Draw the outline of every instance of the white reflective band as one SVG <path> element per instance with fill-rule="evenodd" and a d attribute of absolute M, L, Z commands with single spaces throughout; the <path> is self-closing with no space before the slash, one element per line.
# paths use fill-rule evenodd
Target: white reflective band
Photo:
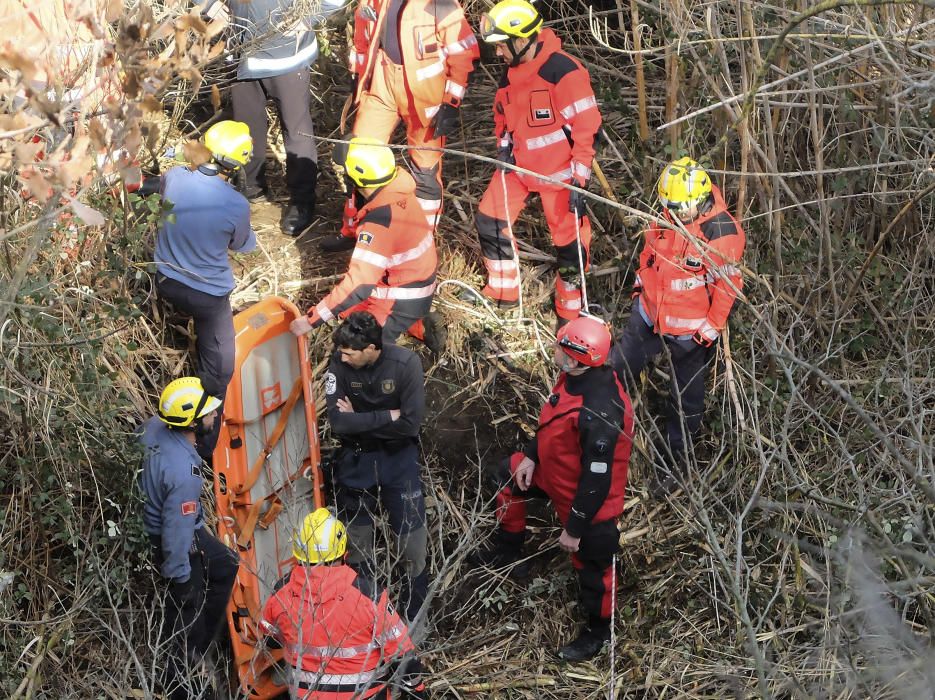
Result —
<path fill-rule="evenodd" d="M 356 246 L 352 255 L 352 259 L 366 263 L 382 269 L 386 269 L 390 267 L 390 258 L 362 248 L 361 246 Z"/>
<path fill-rule="evenodd" d="M 490 275 L 488 279 L 489 286 L 502 289 L 519 288 L 519 279 L 515 277 L 509 278 L 501 276 Z"/>
<path fill-rule="evenodd" d="M 250 72 L 257 71 L 261 71 L 278 70 L 287 71 L 305 64 L 318 55 L 318 48 L 317 37 L 306 48 L 294 55 L 282 58 L 268 58 L 248 57 L 243 64 L 245 69 Z"/>
<path fill-rule="evenodd" d="M 706 280 L 696 277 L 692 278 L 682 279 L 675 279 L 671 281 L 671 289 L 675 291 L 689 291 L 696 288 L 704 286 L 706 284 Z"/>
<path fill-rule="evenodd" d="M 416 78 L 420 81 L 431 78 L 444 72 L 445 66 L 444 60 L 443 59 L 427 66 L 416 70 Z"/>
<path fill-rule="evenodd" d="M 366 54 L 361 52 L 357 52 L 359 53 L 356 53 L 356 61 L 357 63 L 363 65 L 366 60 Z"/>
<path fill-rule="evenodd" d="M 685 318 L 674 316 L 666 316 L 666 321 L 668 325 L 683 328 L 697 329 L 707 322 L 707 318 Z"/>
<path fill-rule="evenodd" d="M 395 255 L 390 258 L 390 266 L 397 266 L 405 262 L 416 259 L 429 249 L 434 245 L 434 236 L 431 230 L 427 234 L 417 246 L 407 251 Z"/>
<path fill-rule="evenodd" d="M 591 172 L 591 168 L 582 164 L 577 162 L 572 162 L 572 172 L 577 175 L 586 180 L 590 178 Z"/>
<path fill-rule="evenodd" d="M 582 308 L 582 303 L 580 297 L 575 299 L 558 299 L 558 305 L 566 309 L 573 310 Z"/>
<path fill-rule="evenodd" d="M 561 115 L 566 119 L 570 119 L 574 116 L 597 106 L 596 99 L 593 95 L 579 100 L 560 111 Z"/>
<path fill-rule="evenodd" d="M 634 286 L 639 287 L 643 286 L 642 285 L 641 279 L 638 273 L 635 277 Z"/>
<path fill-rule="evenodd" d="M 314 685 L 358 685 L 362 686 L 374 682 L 377 678 L 376 671 L 367 671 L 359 673 L 347 674 L 340 674 L 318 673 L 295 669 L 294 679 L 298 682 L 307 684 L 314 687 Z"/>
<path fill-rule="evenodd" d="M 451 43 L 442 48 L 445 55 L 455 55 L 464 52 L 477 45 L 477 38 L 472 34 L 472 35 L 462 40 Z"/>
<path fill-rule="evenodd" d="M 723 277 L 740 275 L 741 272 L 738 266 L 730 264 L 726 264 L 716 268 L 713 272 L 717 276 Z"/>
<path fill-rule="evenodd" d="M 572 172 L 570 167 L 560 171 L 552 174 L 547 177 L 556 180 L 566 180 L 571 178 Z"/>
<path fill-rule="evenodd" d="M 424 110 L 426 115 L 426 116 L 430 118 L 434 116 L 439 110 L 441 105 L 436 105 L 428 107 Z"/>
<path fill-rule="evenodd" d="M 518 261 L 514 259 L 497 260 L 489 259 L 485 259 L 485 264 L 488 269 L 494 271 L 514 271 L 519 269 Z"/>
<path fill-rule="evenodd" d="M 565 132 L 560 129 L 542 136 L 531 138 L 526 140 L 526 146 L 528 150 L 534 150 L 546 147 L 555 143 L 566 140 Z"/>
<path fill-rule="evenodd" d="M 508 137 L 504 137 L 499 140 L 499 147 L 504 148 L 510 147 L 512 144 L 512 140 Z"/>
<path fill-rule="evenodd" d="M 379 299 L 393 299 L 397 300 L 414 299 L 420 299 L 430 297 L 434 293 L 436 285 L 433 283 L 427 286 L 414 288 L 394 287 L 377 287 L 371 293 L 371 297 Z"/>
<path fill-rule="evenodd" d="M 378 636 L 371 642 L 365 645 L 342 647 L 331 647 L 327 646 L 317 647 L 303 647 L 303 653 L 312 656 L 327 659 L 341 658 L 345 659 L 354 657 L 380 649 L 386 642 L 400 637 L 405 633 L 405 628 L 402 623 L 398 623 L 383 634 Z M 269 624 L 262 620 L 261 624 Z"/>
<path fill-rule="evenodd" d="M 576 282 L 569 282 L 565 280 L 558 276 L 557 280 L 557 286 L 562 290 L 566 292 L 572 292 L 578 289 Z"/>
<path fill-rule="evenodd" d="M 441 199 L 435 199 L 431 200 L 427 199 L 417 198 L 421 208 L 427 211 L 436 211 L 440 208 L 442 203 Z"/>
<path fill-rule="evenodd" d="M 334 316 L 329 307 L 322 300 L 315 308 L 315 309 L 322 321 L 327 322 L 331 321 L 334 317 Z"/>
<path fill-rule="evenodd" d="M 459 99 L 463 98 L 466 90 L 464 86 L 458 84 L 451 81 L 447 79 L 445 87 L 445 93 L 449 94 Z"/>

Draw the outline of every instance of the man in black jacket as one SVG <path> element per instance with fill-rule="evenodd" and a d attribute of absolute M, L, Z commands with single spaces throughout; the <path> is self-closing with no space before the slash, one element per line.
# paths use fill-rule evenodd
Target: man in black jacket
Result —
<path fill-rule="evenodd" d="M 425 507 L 419 464 L 418 436 L 425 409 L 423 374 L 420 360 L 413 352 L 395 345 L 383 345 L 382 329 L 374 316 L 367 312 L 354 312 L 347 317 L 333 334 L 335 349 L 325 379 L 327 414 L 333 432 L 341 442 L 334 466 L 335 498 L 340 518 L 347 523 L 351 546 L 348 562 L 363 576 L 375 579 L 373 554 L 374 544 L 373 517 L 381 504 L 397 539 L 397 553 L 406 568 L 405 590 L 400 600 L 406 618 L 410 623 L 421 607 L 427 592 L 427 583 Z"/>

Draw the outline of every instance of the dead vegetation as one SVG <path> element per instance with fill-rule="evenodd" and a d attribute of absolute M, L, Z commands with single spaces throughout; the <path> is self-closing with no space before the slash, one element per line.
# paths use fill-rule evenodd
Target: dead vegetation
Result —
<path fill-rule="evenodd" d="M 557 547 L 548 510 L 535 522 L 533 580 L 523 587 L 496 573 L 469 571 L 462 558 L 495 525 L 479 466 L 510 452 L 530 429 L 554 372 L 541 355 L 550 338 L 551 247 L 534 202 L 518 225 L 523 254 L 524 306 L 521 317 L 467 306 L 453 295 L 458 285 L 481 282 L 471 216 L 490 174 L 489 166 L 458 154 L 446 157 L 447 199 L 439 241 L 445 281 L 438 300 L 452 331 L 448 353 L 427 371 L 432 410 L 424 440 L 436 576 L 426 652 L 434 691 L 442 697 L 551 698 L 920 698 L 931 696 L 935 552 L 932 432 L 935 385 L 933 362 L 935 21 L 930 2 L 829 1 L 818 3 L 621 1 L 604 9 L 567 2 L 545 9 L 566 44 L 591 70 L 609 137 L 599 161 L 625 213 L 598 199 L 591 204 L 597 235 L 589 289 L 619 327 L 626 316 L 640 217 L 652 214 L 655 174 L 670 155 L 703 154 L 748 231 L 744 295 L 719 358 L 702 441 L 685 492 L 664 503 L 649 498 L 657 398 L 667 390 L 662 368 L 650 371 L 638 400 L 640 436 L 621 539 L 615 654 L 581 666 L 558 665 L 549 653 L 572 632 L 576 618 L 572 569 Z M 153 302 L 147 262 L 157 212 L 113 194 L 103 177 L 120 166 L 96 164 L 95 153 L 143 144 L 143 166 L 205 122 L 190 95 L 201 74 L 211 85 L 215 42 L 195 20 L 165 24 L 181 10 L 144 3 L 124 13 L 111 37 L 96 16 L 84 20 L 113 50 L 130 98 L 69 129 L 61 103 L 27 92 L 28 111 L 16 100 L 27 77 L 17 44 L 3 43 L 0 218 L 0 575 L 0 689 L 11 698 L 127 697 L 131 688 L 150 690 L 154 647 L 146 547 L 136 511 L 132 428 L 150 409 L 159 385 L 191 364 L 186 340 Z M 312 235 L 296 243 L 279 235 L 276 207 L 256 210 L 261 251 L 237 260 L 240 305 L 274 293 L 310 302 L 330 289 L 343 262 L 321 258 Z M 499 67 L 485 62 L 475 73 L 453 150 L 492 154 L 489 112 Z M 318 135 L 338 138 L 338 108 L 345 98 L 341 30 L 329 29 L 319 70 Z M 327 171 L 319 189 L 324 202 L 315 234 L 332 232 L 341 202 Z M 316 365 L 325 358 L 325 332 L 317 336 Z M 50 156 L 36 161 L 35 134 Z M 161 100 L 171 118 L 156 120 Z"/>

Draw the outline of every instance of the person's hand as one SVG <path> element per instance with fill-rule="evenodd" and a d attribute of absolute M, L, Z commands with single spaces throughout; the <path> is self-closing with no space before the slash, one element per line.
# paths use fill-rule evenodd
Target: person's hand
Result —
<path fill-rule="evenodd" d="M 429 125 L 432 129 L 434 138 L 448 137 L 455 134 L 460 124 L 459 113 L 459 108 L 449 103 L 443 103 L 433 117 Z"/>
<path fill-rule="evenodd" d="M 354 409 L 351 403 L 347 397 L 337 399 L 337 407 L 340 413 L 354 413 Z"/>
<path fill-rule="evenodd" d="M 576 214 L 579 219 L 585 215 L 586 211 L 586 201 L 587 199 L 583 193 L 576 191 L 571 191 L 569 197 L 569 211 Z"/>
<path fill-rule="evenodd" d="M 312 326 L 307 316 L 300 316 L 292 321 L 290 324 L 290 329 L 292 333 L 299 337 L 306 334 L 312 330 Z"/>
<path fill-rule="evenodd" d="M 497 161 L 511 165 L 515 165 L 515 159 L 513 155 L 512 146 L 501 146 L 497 152 Z M 505 168 L 497 168 L 501 170 L 505 170 Z"/>
<path fill-rule="evenodd" d="M 559 547 L 563 550 L 569 552 L 577 552 L 579 549 L 580 537 L 572 537 L 564 528 L 558 540 Z"/>
<path fill-rule="evenodd" d="M 401 413 L 400 409 L 390 409 L 391 420 L 395 422 L 395 421 L 399 419 L 401 415 Z"/>
<path fill-rule="evenodd" d="M 536 466 L 535 462 L 527 456 L 524 456 L 514 473 L 514 478 L 517 485 L 522 491 L 526 491 L 531 485 L 533 480 L 533 476 Z"/>

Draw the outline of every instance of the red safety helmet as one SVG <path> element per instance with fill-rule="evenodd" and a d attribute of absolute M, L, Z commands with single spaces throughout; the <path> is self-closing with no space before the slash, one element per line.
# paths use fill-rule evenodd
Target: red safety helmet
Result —
<path fill-rule="evenodd" d="M 579 316 L 559 329 L 556 340 L 558 344 L 568 356 L 587 366 L 596 367 L 605 364 L 611 345 L 611 335 L 607 325 L 595 317 L 587 316 Z"/>

